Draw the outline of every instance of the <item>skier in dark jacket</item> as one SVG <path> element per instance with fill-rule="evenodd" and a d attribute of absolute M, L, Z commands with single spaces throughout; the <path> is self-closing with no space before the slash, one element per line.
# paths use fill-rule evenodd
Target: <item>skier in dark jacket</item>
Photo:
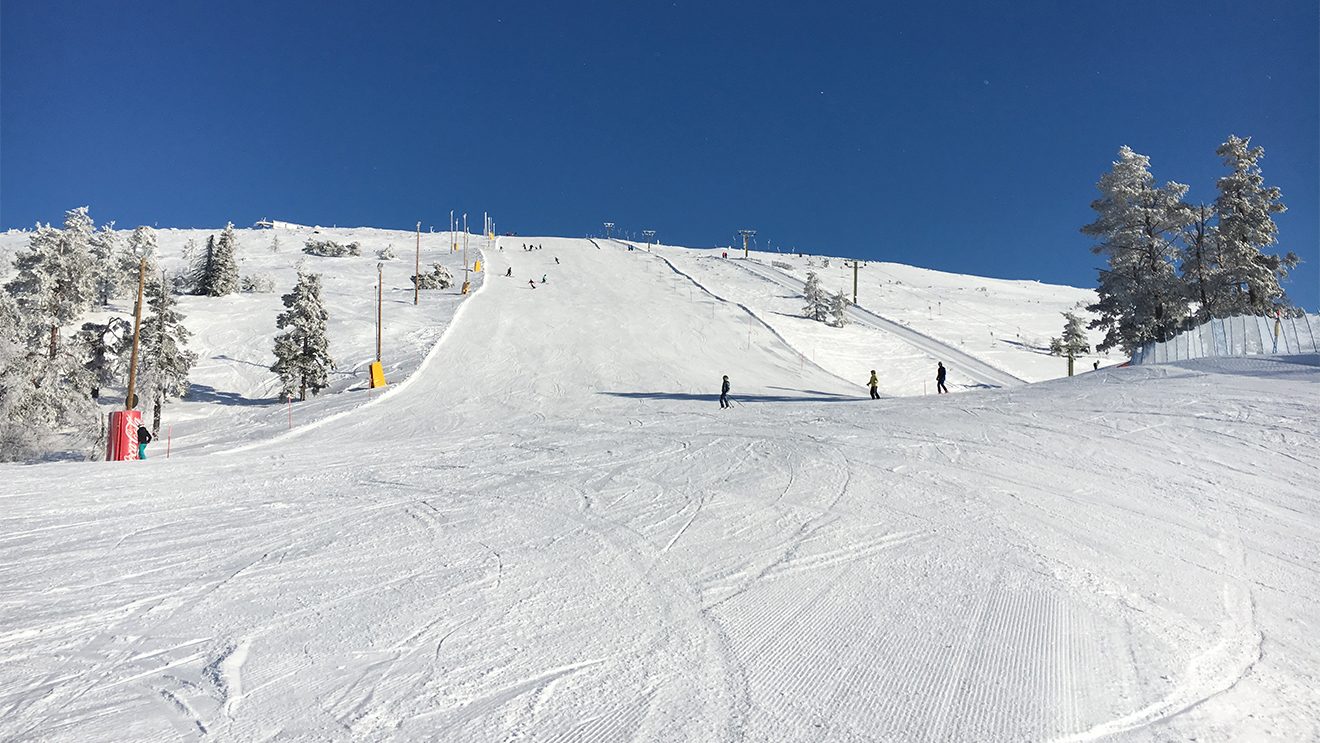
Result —
<path fill-rule="evenodd" d="M 937 394 L 949 392 L 945 384 L 946 374 L 946 370 L 942 363 L 943 362 L 937 362 L 937 372 L 936 376 L 937 386 Z"/>
<path fill-rule="evenodd" d="M 536 287 L 534 280 L 530 279 L 529 280 L 529 286 L 533 289 L 537 288 Z"/>
<path fill-rule="evenodd" d="M 724 375 L 723 378 L 720 399 L 721 408 L 729 408 L 731 405 L 727 397 L 730 387 L 729 379 L 727 375 Z"/>
<path fill-rule="evenodd" d="M 512 269 L 510 265 L 506 273 L 506 277 L 511 277 L 512 275 Z"/>
<path fill-rule="evenodd" d="M 878 393 L 878 378 L 875 370 L 871 370 L 868 384 L 870 391 L 871 399 L 879 399 L 880 397 Z"/>
<path fill-rule="evenodd" d="M 138 460 L 146 460 L 146 448 L 152 439 L 150 431 L 144 426 L 139 426 L 138 431 Z"/>

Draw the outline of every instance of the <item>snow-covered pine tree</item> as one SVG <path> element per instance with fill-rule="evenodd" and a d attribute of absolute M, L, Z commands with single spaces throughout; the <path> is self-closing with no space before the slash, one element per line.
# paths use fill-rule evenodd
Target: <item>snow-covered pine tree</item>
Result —
<path fill-rule="evenodd" d="M 820 284 L 819 278 L 815 272 L 808 272 L 804 288 L 804 295 L 805 305 L 803 309 L 804 314 L 807 318 L 822 322 L 826 321 L 829 313 L 829 305 L 828 296 Z"/>
<path fill-rule="evenodd" d="M 1196 319 L 1200 322 L 1217 316 L 1222 272 L 1218 255 L 1218 227 L 1215 221 L 1215 211 L 1212 206 L 1201 204 L 1191 208 L 1192 219 L 1181 232 L 1180 266 L 1182 281 L 1188 301 L 1197 303 Z"/>
<path fill-rule="evenodd" d="M 15 420 L 20 398 L 30 386 L 26 373 L 26 358 L 28 354 L 25 344 L 25 332 L 20 319 L 20 311 L 14 297 L 7 292 L 0 292 L 0 462 L 21 460 L 31 454 L 33 445 L 31 433 Z"/>
<path fill-rule="evenodd" d="M 1069 374 L 1071 377 L 1073 370 L 1073 362 L 1076 357 L 1090 352 L 1090 345 L 1080 318 L 1071 312 L 1064 312 L 1065 324 L 1061 337 L 1052 338 L 1050 344 L 1050 354 L 1067 357 L 1069 364 Z"/>
<path fill-rule="evenodd" d="M 1265 187 L 1258 162 L 1264 155 L 1263 147 L 1250 147 L 1250 139 L 1232 135 L 1217 149 L 1217 153 L 1231 170 L 1230 174 L 1218 179 L 1215 207 L 1219 216 L 1218 235 L 1221 278 L 1217 303 L 1227 313 L 1266 314 L 1279 305 L 1289 304 L 1280 282 L 1300 261 L 1291 251 L 1284 256 L 1266 255 L 1262 250 L 1277 243 L 1277 227 L 1271 215 L 1286 211 L 1278 187 Z"/>
<path fill-rule="evenodd" d="M 120 296 L 126 283 L 123 278 L 119 261 L 119 238 L 112 221 L 103 225 L 90 239 L 90 252 L 95 269 L 94 290 L 94 303 L 105 308 L 113 298 Z"/>
<path fill-rule="evenodd" d="M 121 353 L 126 341 L 131 337 L 132 328 L 129 322 L 120 317 L 112 317 L 103 322 L 87 322 L 83 324 L 76 337 L 83 350 L 85 360 L 84 365 L 91 376 L 92 385 L 90 392 L 92 399 L 99 399 L 100 393 L 104 388 L 115 386 L 123 381 L 126 362 Z"/>
<path fill-rule="evenodd" d="M 88 439 L 97 429 L 97 410 L 88 393 L 92 386 L 91 376 L 82 365 L 77 353 L 77 344 L 59 344 L 52 355 L 45 347 L 45 319 L 27 320 L 17 298 L 7 293 L 0 293 L 0 461 L 18 461 L 40 453 L 47 448 L 57 430 L 72 427 L 75 439 Z"/>
<path fill-rule="evenodd" d="M 833 319 L 833 324 L 837 327 L 843 327 L 846 323 L 846 311 L 848 304 L 848 300 L 843 290 L 840 290 L 830 297 L 830 314 Z"/>
<path fill-rule="evenodd" d="M 94 222 L 89 213 L 89 207 L 85 206 L 66 211 L 62 236 L 62 248 L 64 264 L 69 272 L 65 291 L 78 291 L 83 307 L 89 307 L 94 303 L 97 268 L 92 251 L 92 243 L 96 232 Z"/>
<path fill-rule="evenodd" d="M 167 399 L 180 397 L 186 394 L 189 388 L 188 376 L 198 356 L 186 348 L 190 333 L 183 324 L 183 315 L 177 310 L 177 301 L 170 291 L 165 276 L 161 275 L 148 282 L 146 292 L 150 314 L 143 319 L 139 341 L 140 345 L 138 384 L 140 398 L 153 400 L 152 429 L 153 435 L 159 431 L 163 404 Z"/>
<path fill-rule="evenodd" d="M 1082 233 L 1100 239 L 1091 252 L 1106 256 L 1109 268 L 1100 270 L 1099 301 L 1087 308 L 1099 316 L 1088 326 L 1107 331 L 1098 350 L 1120 347 L 1127 353 L 1145 343 L 1170 338 L 1187 314 L 1185 293 L 1174 268 L 1177 252 L 1173 238 L 1191 219 L 1190 209 L 1181 201 L 1189 187 L 1172 181 L 1157 187 L 1149 169 L 1149 158 L 1123 146 L 1111 171 L 1103 175 L 1097 185 L 1103 196 L 1090 205 L 1097 213 L 1096 221 L 1081 228 Z"/>
<path fill-rule="evenodd" d="M 276 336 L 274 348 L 276 362 L 270 369 L 279 374 L 282 384 L 281 399 L 292 399 L 296 390 L 299 400 L 304 400 L 309 389 L 315 394 L 328 386 L 328 375 L 335 365 L 329 354 L 326 326 L 328 315 L 322 304 L 320 275 L 300 272 L 293 292 L 282 297 L 286 310 L 277 317 L 277 327 L 285 331 Z"/>
<path fill-rule="evenodd" d="M 48 357 L 54 359 L 58 352 L 60 327 L 74 321 L 94 300 L 96 271 L 90 252 L 90 239 L 94 229 L 86 206 L 66 212 L 65 230 L 39 225 L 30 238 L 28 249 L 15 257 L 14 264 L 17 274 L 4 288 L 13 296 L 24 321 L 24 327 L 41 337 L 23 339 L 30 350 L 44 342 Z"/>
<path fill-rule="evenodd" d="M 206 296 L 211 295 L 211 278 L 214 273 L 213 269 L 215 250 L 215 235 L 209 235 L 204 248 L 197 252 L 192 268 L 189 283 L 192 294 Z"/>
<path fill-rule="evenodd" d="M 141 257 L 148 258 L 149 264 L 155 262 L 158 245 L 156 230 L 149 226 L 142 225 L 135 228 L 128 241 L 129 252 L 136 258 Z M 136 270 L 136 260 L 131 267 Z"/>
<path fill-rule="evenodd" d="M 148 226 L 138 226 L 130 235 L 125 246 L 119 255 L 120 275 L 124 287 L 123 293 L 136 301 L 139 273 L 143 274 L 144 279 L 150 279 L 157 271 L 157 240 L 155 230 Z M 141 264 L 145 259 L 145 267 Z"/>
<path fill-rule="evenodd" d="M 215 243 L 210 262 L 211 273 L 206 292 L 210 296 L 222 296 L 238 292 L 240 288 L 240 279 L 237 255 L 237 240 L 232 223 L 228 223 Z"/>

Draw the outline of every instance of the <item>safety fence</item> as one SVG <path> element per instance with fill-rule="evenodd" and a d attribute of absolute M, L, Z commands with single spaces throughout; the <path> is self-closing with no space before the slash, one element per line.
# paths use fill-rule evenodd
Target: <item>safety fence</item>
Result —
<path fill-rule="evenodd" d="M 1197 327 L 1181 332 L 1170 340 L 1143 345 L 1133 353 L 1132 364 L 1162 363 L 1210 357 L 1286 354 L 1304 354 L 1320 352 L 1320 314 L 1276 318 L 1263 316 L 1237 316 L 1211 320 Z"/>

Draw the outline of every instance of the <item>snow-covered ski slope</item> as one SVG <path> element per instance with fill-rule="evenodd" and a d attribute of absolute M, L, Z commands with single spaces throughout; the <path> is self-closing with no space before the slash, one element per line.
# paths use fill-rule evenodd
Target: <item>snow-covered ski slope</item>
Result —
<path fill-rule="evenodd" d="M 327 422 L 230 454 L 192 454 L 131 464 L 69 463 L 0 467 L 0 740 L 348 740 L 558 741 L 1081 740 L 1308 740 L 1320 735 L 1320 645 L 1313 640 L 1320 609 L 1320 360 L 1253 358 L 1176 366 L 1108 369 L 1071 379 L 938 396 L 865 400 L 860 382 L 817 365 L 775 325 L 651 257 L 604 241 L 537 239 L 545 250 L 524 253 L 517 237 L 485 254 L 490 273 L 404 388 Z M 722 412 L 713 400 L 721 374 L 730 374 L 736 407 Z"/>

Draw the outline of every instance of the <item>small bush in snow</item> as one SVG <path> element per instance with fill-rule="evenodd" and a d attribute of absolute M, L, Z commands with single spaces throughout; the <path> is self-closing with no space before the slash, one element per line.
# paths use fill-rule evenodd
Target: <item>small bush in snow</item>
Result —
<path fill-rule="evenodd" d="M 356 241 L 345 245 L 329 240 L 316 240 L 309 237 L 303 249 L 303 253 L 324 257 L 337 257 L 360 256 L 360 245 Z"/>
<path fill-rule="evenodd" d="M 391 245 L 375 252 L 379 260 L 394 260 L 396 257 Z"/>
<path fill-rule="evenodd" d="M 453 283 L 452 275 L 440 264 L 433 264 L 431 272 L 411 277 L 413 282 L 420 289 L 445 289 L 451 287 Z"/>
<path fill-rule="evenodd" d="M 193 272 L 189 269 L 185 268 L 177 268 L 168 273 L 168 284 L 169 289 L 173 294 L 184 295 L 189 295 L 196 294 Z"/>
<path fill-rule="evenodd" d="M 243 276 L 241 280 L 241 289 L 243 293 L 272 293 L 275 289 L 275 285 L 274 278 L 268 274 L 262 273 Z"/>

